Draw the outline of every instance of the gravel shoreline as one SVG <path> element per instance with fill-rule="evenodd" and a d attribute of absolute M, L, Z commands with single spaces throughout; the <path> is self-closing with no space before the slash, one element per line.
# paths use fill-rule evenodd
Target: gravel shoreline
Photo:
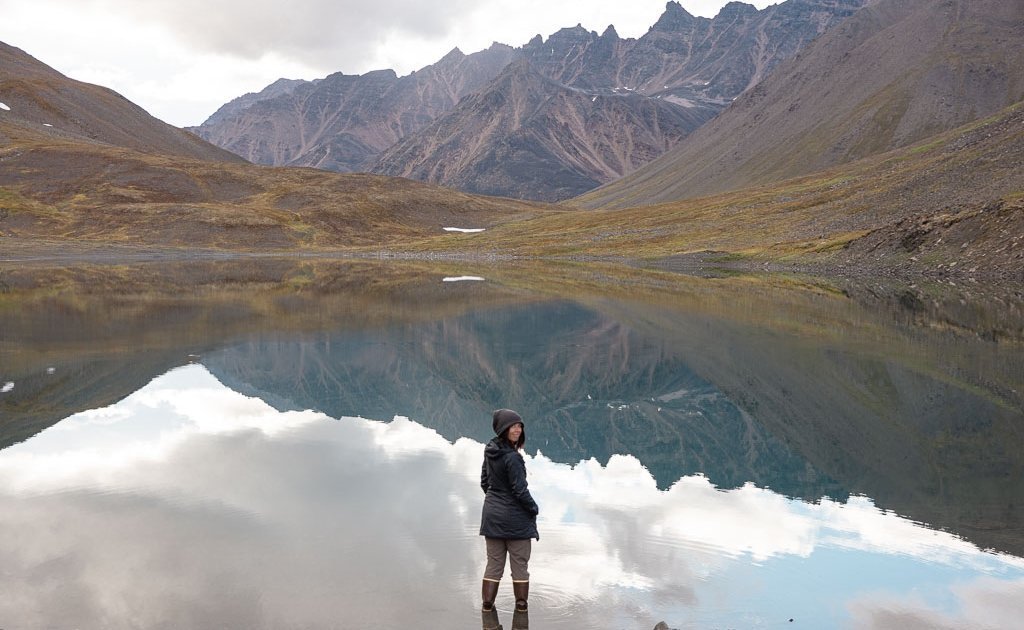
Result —
<path fill-rule="evenodd" d="M 700 252 L 650 260 L 605 256 L 542 256 L 487 252 L 418 252 L 393 249 L 363 250 L 272 250 L 252 251 L 52 241 L 27 241 L 0 237 L 0 265 L 23 265 L 60 266 L 80 264 L 119 265 L 154 262 L 222 261 L 267 259 L 376 260 L 504 262 L 513 261 L 592 263 L 613 264 L 706 277 L 743 273 L 776 273 L 808 275 L 826 278 L 862 280 L 877 278 L 912 283 L 922 281 L 953 285 L 1003 285 L 1012 290 L 1024 290 L 1024 266 L 1010 270 L 1002 267 L 986 269 L 951 266 L 930 267 L 885 258 L 867 261 L 849 257 L 844 260 L 808 261 L 779 261 L 756 259 L 737 259 L 724 252 Z"/>

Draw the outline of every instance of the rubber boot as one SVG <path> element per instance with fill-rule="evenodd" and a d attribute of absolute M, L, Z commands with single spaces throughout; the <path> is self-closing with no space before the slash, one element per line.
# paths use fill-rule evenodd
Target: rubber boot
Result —
<path fill-rule="evenodd" d="M 526 612 L 528 609 L 529 582 L 513 582 L 513 588 L 515 599 L 515 612 Z"/>
<path fill-rule="evenodd" d="M 516 610 L 513 615 L 512 620 L 511 630 L 529 630 L 529 613 L 526 611 L 520 611 Z"/>
<path fill-rule="evenodd" d="M 488 612 L 494 610 L 494 602 L 498 592 L 499 582 L 483 579 L 482 584 L 481 596 L 482 598 L 482 612 Z"/>

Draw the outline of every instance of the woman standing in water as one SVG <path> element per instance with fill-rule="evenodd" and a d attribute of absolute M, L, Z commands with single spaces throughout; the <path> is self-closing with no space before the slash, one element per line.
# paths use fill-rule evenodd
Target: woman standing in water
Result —
<path fill-rule="evenodd" d="M 531 539 L 540 539 L 535 522 L 540 509 L 528 490 L 525 463 L 520 451 L 525 443 L 526 438 L 523 420 L 514 410 L 500 409 L 493 413 L 492 427 L 496 435 L 485 447 L 481 476 L 481 486 L 486 495 L 482 511 L 480 533 L 486 540 L 487 563 L 482 584 L 483 611 L 492 611 L 506 561 L 506 554 L 511 560 L 511 572 L 517 612 L 526 612 L 528 604 L 529 580 L 528 564 L 531 553 Z"/>

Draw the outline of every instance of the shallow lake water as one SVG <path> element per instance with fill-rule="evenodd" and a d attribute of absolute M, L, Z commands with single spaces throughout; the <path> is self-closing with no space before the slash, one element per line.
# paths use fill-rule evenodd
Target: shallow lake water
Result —
<path fill-rule="evenodd" d="M 1013 628 L 1024 613 L 1024 304 L 1020 294 L 970 287 L 846 284 L 777 276 L 708 278 L 594 265 L 545 266 L 281 261 L 0 269 L 0 628 L 475 628 L 494 623 L 478 612 L 484 541 L 477 535 L 482 498 L 478 473 L 494 407 L 515 407 L 526 419 L 528 483 L 542 509 L 532 558 L 530 614 L 513 618 L 510 579 L 501 584 L 497 615 L 502 627 L 651 629 L 661 620 L 673 628 Z"/>

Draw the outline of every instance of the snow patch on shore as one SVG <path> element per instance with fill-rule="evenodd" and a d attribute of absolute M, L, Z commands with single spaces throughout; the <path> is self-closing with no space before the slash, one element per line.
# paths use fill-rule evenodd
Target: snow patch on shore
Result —
<path fill-rule="evenodd" d="M 458 276 L 456 277 L 447 277 L 443 278 L 443 282 L 449 282 L 472 281 L 484 281 L 485 278 L 477 276 Z"/>
<path fill-rule="evenodd" d="M 485 228 L 470 228 L 448 227 L 444 227 L 443 230 L 448 232 L 471 233 L 483 232 Z"/>

